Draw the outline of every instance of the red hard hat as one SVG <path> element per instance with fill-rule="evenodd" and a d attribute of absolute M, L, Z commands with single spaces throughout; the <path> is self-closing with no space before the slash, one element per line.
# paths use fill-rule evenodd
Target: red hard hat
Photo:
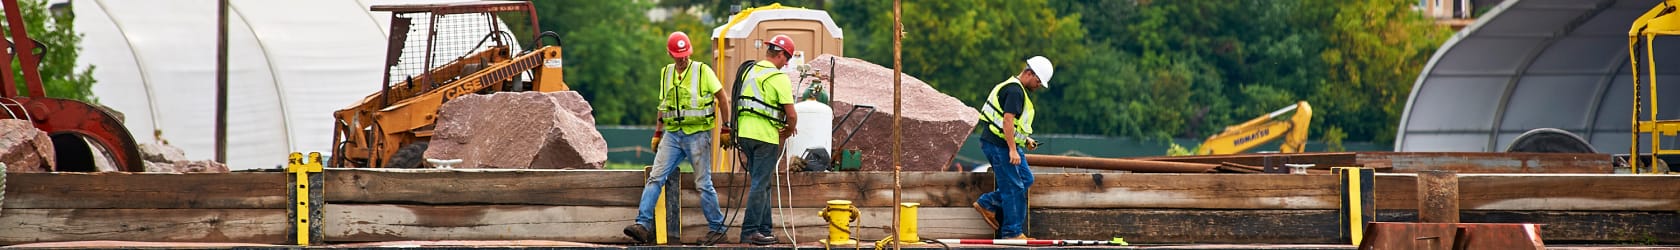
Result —
<path fill-rule="evenodd" d="M 669 54 L 673 57 L 688 57 L 691 53 L 692 44 L 687 36 L 684 32 L 678 31 L 670 34 L 668 38 L 667 49 Z"/>
<path fill-rule="evenodd" d="M 791 54 L 792 52 L 796 50 L 794 42 L 791 38 L 785 35 L 776 35 L 769 40 L 764 42 L 766 44 L 778 47 L 787 52 Z"/>

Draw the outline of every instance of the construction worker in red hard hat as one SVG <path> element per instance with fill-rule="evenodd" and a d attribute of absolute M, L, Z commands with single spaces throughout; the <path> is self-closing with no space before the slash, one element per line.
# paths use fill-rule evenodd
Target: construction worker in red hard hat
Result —
<path fill-rule="evenodd" d="M 1028 136 L 1033 133 L 1032 125 L 1035 115 L 1035 108 L 1027 92 L 1047 88 L 1054 71 L 1051 61 L 1042 56 L 1027 58 L 1025 68 L 1015 76 L 994 86 L 985 103 L 981 105 L 981 123 L 988 129 L 981 139 L 982 151 L 986 156 L 995 180 L 995 190 L 984 194 L 972 205 L 995 231 L 997 237 L 1004 239 L 1026 239 L 1022 225 L 1026 217 L 1026 190 L 1035 182 L 1032 173 L 1025 159 L 1025 150 L 1037 149 L 1038 142 Z"/>
<path fill-rule="evenodd" d="M 793 40 L 785 35 L 777 35 L 764 42 L 766 49 L 766 59 L 758 61 L 744 75 L 736 108 L 739 113 L 739 151 L 747 155 L 746 162 L 751 184 L 748 194 L 746 209 L 739 242 L 760 245 L 776 244 L 778 240 L 773 234 L 768 191 L 781 153 L 780 146 L 787 138 L 796 133 L 797 115 L 793 106 L 794 102 L 791 81 L 783 71 L 796 50 Z"/>
<path fill-rule="evenodd" d="M 714 128 L 714 117 L 728 112 L 721 112 L 715 107 L 729 107 L 720 82 L 712 69 L 703 62 L 690 60 L 694 45 L 685 33 L 680 31 L 669 34 L 666 49 L 674 62 L 660 69 L 658 117 L 652 142 L 655 149 L 655 159 L 641 195 L 635 223 L 626 227 L 623 232 L 639 243 L 652 243 L 655 235 L 651 232 L 654 208 L 667 179 L 677 176 L 679 162 L 685 159 L 690 160 L 696 177 L 694 181 L 700 196 L 701 209 L 708 224 L 709 231 L 700 241 L 700 245 L 710 245 L 722 240 L 726 229 L 710 174 L 712 154 L 710 130 Z"/>

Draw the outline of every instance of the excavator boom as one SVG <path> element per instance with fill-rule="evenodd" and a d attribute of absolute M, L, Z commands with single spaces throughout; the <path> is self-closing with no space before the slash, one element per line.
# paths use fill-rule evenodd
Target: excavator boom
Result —
<path fill-rule="evenodd" d="M 1312 112 L 1309 104 L 1303 100 L 1294 104 L 1234 126 L 1230 126 L 1220 133 L 1210 137 L 1197 147 L 1196 155 L 1216 155 L 1241 153 L 1281 138 L 1285 140 L 1279 150 L 1283 153 L 1290 153 L 1303 152 L 1305 143 L 1307 139 Z M 1286 114 L 1291 112 L 1295 113 L 1285 119 L 1279 119 Z"/>

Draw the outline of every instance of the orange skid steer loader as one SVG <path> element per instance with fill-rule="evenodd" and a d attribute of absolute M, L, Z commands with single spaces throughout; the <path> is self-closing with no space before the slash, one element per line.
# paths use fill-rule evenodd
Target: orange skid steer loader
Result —
<path fill-rule="evenodd" d="M 537 21 L 531 3 L 524 1 L 485 1 L 438 4 L 401 5 L 375 5 L 370 10 L 392 12 L 391 30 L 385 65 L 386 72 L 381 90 L 366 97 L 347 108 L 335 112 L 333 155 L 329 163 L 334 167 L 367 167 L 412 168 L 420 166 L 442 104 L 448 100 L 468 94 L 504 91 L 564 91 L 570 89 L 563 80 L 561 53 L 558 36 L 551 32 L 543 32 L 534 39 L 532 49 L 517 52 L 515 37 L 498 23 L 497 19 L 527 21 L 536 35 Z M 553 38 L 556 44 L 543 44 L 543 37 Z M 525 19 L 511 18 L 522 15 Z"/>

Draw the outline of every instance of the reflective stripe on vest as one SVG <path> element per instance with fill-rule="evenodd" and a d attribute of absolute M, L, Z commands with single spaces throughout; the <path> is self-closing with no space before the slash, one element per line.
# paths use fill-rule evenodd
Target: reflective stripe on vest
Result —
<path fill-rule="evenodd" d="M 1026 143 L 1033 130 L 1031 126 L 1036 112 L 1033 104 L 1027 95 L 1023 84 L 1020 83 L 1018 79 L 1012 77 L 1008 80 L 995 86 L 990 93 L 986 102 L 981 109 L 982 115 L 982 121 L 990 125 L 989 130 L 1000 138 L 1005 136 L 1001 129 L 1006 126 L 1003 124 L 1003 113 L 999 99 L 999 93 L 1006 86 L 1014 85 L 1022 87 L 1023 108 L 1022 113 L 1016 117 L 1014 126 L 1015 132 L 1015 143 Z"/>
<path fill-rule="evenodd" d="M 768 116 L 770 120 L 780 123 L 785 123 L 785 117 L 781 109 L 771 106 L 763 97 L 761 84 L 763 84 L 761 77 L 781 72 L 772 68 L 761 67 L 755 65 L 751 73 L 746 80 L 754 84 L 750 84 L 752 92 L 751 95 L 744 95 L 740 98 L 748 101 L 738 101 L 738 106 L 741 110 L 757 112 L 756 114 Z"/>
<path fill-rule="evenodd" d="M 712 117 L 713 111 L 708 107 L 702 106 L 699 90 L 702 69 L 697 67 L 694 62 L 690 61 L 687 72 L 687 82 L 690 88 L 687 88 L 689 105 L 685 107 L 680 100 L 667 100 L 667 98 L 675 99 L 676 92 L 671 92 L 672 89 L 678 89 L 676 76 L 673 75 L 674 65 L 666 67 L 663 71 L 663 77 L 661 82 L 666 86 L 661 86 L 661 117 L 667 123 L 674 124 L 685 121 L 702 121 L 710 119 L 684 119 L 689 117 L 699 118 Z M 709 106 L 711 101 L 704 103 Z"/>

